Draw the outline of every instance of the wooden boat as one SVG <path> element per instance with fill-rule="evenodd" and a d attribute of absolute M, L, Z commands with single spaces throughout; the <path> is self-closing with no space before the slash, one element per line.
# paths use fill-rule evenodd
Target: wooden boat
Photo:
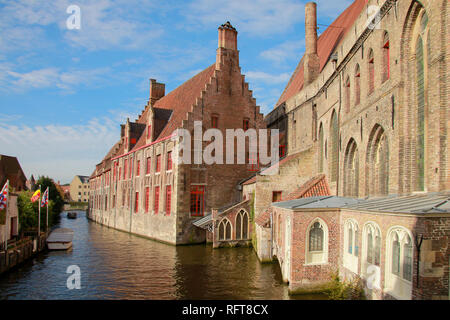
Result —
<path fill-rule="evenodd" d="M 72 247 L 73 234 L 74 234 L 73 230 L 68 228 L 58 228 L 51 232 L 51 233 L 47 239 L 47 245 L 49 250 L 66 250 Z"/>
<path fill-rule="evenodd" d="M 71 219 L 76 219 L 77 217 L 77 212 L 68 212 L 67 215 L 68 218 Z"/>

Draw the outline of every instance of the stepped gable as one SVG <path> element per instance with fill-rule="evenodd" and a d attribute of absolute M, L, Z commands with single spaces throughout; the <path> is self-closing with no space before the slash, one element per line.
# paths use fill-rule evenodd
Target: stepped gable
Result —
<path fill-rule="evenodd" d="M 357 19 L 364 8 L 366 4 L 366 0 L 356 0 L 321 34 L 318 40 L 317 46 L 320 63 L 320 73 L 327 63 L 331 54 L 339 44 L 347 32 Z M 304 69 L 303 58 L 302 58 L 295 70 L 285 89 L 277 102 L 276 106 L 278 106 L 296 94 L 303 88 L 304 82 Z"/>
<path fill-rule="evenodd" d="M 215 64 L 213 64 L 196 75 L 157 101 L 154 106 L 157 116 L 170 119 L 167 124 L 159 135 L 154 140 L 159 140 L 171 136 L 177 128 L 180 128 L 183 120 L 187 119 L 187 114 L 195 103 L 197 98 L 201 98 L 201 93 L 214 74 L 215 68 Z M 146 141 L 145 134 L 143 133 L 131 152 L 132 152 L 146 145 Z M 149 107 L 141 117 L 139 121 L 145 121 Z M 171 113 L 165 112 L 160 109 L 171 110 Z"/>

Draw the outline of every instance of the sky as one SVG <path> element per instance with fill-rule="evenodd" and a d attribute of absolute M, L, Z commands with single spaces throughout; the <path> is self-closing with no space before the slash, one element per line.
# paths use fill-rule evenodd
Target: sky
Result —
<path fill-rule="evenodd" d="M 51 0 L 0 0 L 0 153 L 17 157 L 27 177 L 45 175 L 63 183 L 69 183 L 75 175 L 90 175 L 111 147 L 120 137 L 120 125 L 129 117 L 132 122 L 143 109 L 148 100 L 150 77 L 166 84 L 166 94 L 214 62 L 217 46 L 217 28 L 228 20 L 237 29 L 241 69 L 264 115 L 272 110 L 304 53 L 304 4 L 309 1 L 297 0 L 192 0 L 188 1 L 156 0 L 141 1 L 135 0 Z M 318 24 L 328 25 L 350 4 L 351 0 L 318 0 Z M 80 8 L 80 29 L 69 29 L 66 22 L 74 12 L 67 10 L 72 4 Z M 326 26 L 319 26 L 319 34 L 325 30 Z"/>

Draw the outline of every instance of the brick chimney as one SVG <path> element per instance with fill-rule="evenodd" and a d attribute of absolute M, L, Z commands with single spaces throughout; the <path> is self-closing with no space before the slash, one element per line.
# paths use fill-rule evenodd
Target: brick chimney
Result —
<path fill-rule="evenodd" d="M 320 63 L 318 54 L 317 49 L 317 4 L 314 2 L 308 2 L 305 7 L 305 40 L 306 48 L 304 60 L 304 80 L 306 86 L 311 83 L 318 77 L 320 70 Z"/>
<path fill-rule="evenodd" d="M 154 79 L 150 79 L 150 97 L 149 102 L 150 106 L 152 106 L 160 99 L 165 96 L 165 84 L 156 82 L 156 80 Z"/>
<path fill-rule="evenodd" d="M 220 70 L 220 65 L 224 63 L 226 58 L 231 58 L 237 60 L 237 64 L 239 64 L 238 58 L 237 41 L 237 35 L 238 33 L 228 20 L 226 23 L 221 25 L 218 29 L 218 46 L 216 58 L 216 69 Z"/>

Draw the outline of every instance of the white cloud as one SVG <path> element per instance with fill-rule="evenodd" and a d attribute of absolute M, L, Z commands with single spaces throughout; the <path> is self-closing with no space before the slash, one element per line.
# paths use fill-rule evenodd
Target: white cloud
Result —
<path fill-rule="evenodd" d="M 288 73 L 284 73 L 273 75 L 265 72 L 259 71 L 249 71 L 245 73 L 246 77 L 246 79 L 252 83 L 262 83 L 275 85 L 278 84 L 286 83 L 290 78 L 290 74 Z"/>
<path fill-rule="evenodd" d="M 2 147 L 1 153 L 13 156 L 17 156 L 27 176 L 33 175 L 47 175 L 62 182 L 70 182 L 75 174 L 90 175 L 94 169 L 96 164 L 101 160 L 114 143 L 119 140 L 118 123 L 108 118 L 102 119 L 93 119 L 85 125 L 79 125 L 67 126 L 59 125 L 35 126 L 15 125 L 4 122 L 0 123 L 0 143 Z"/>
<path fill-rule="evenodd" d="M 4 70 L 4 75 L 0 79 L 0 88 L 4 91 L 10 91 L 21 92 L 35 88 L 58 88 L 72 93 L 78 86 L 87 86 L 94 83 L 98 83 L 102 76 L 109 72 L 110 68 L 101 68 L 81 70 L 73 70 L 61 71 L 57 68 L 52 67 L 48 68 L 34 70 L 27 72 L 18 72 L 11 70 L 11 65 L 4 65 L 0 64 L 0 70 Z"/>
<path fill-rule="evenodd" d="M 288 41 L 284 42 L 279 45 L 266 50 L 261 52 L 260 56 L 265 59 L 269 60 L 278 65 L 282 65 L 291 60 L 299 61 L 301 57 L 302 51 L 303 53 L 305 43 L 304 38 L 300 40 Z"/>
<path fill-rule="evenodd" d="M 209 26 L 217 26 L 224 23 L 228 20 L 238 29 L 238 32 L 245 32 L 261 36 L 271 35 L 285 32 L 295 24 L 298 23 L 304 14 L 304 5 L 295 0 L 231 0 L 218 2 L 214 0 L 194 0 L 189 4 L 188 8 L 183 10 L 183 14 L 187 17 L 189 23 L 186 27 L 191 28 L 203 25 Z"/>

